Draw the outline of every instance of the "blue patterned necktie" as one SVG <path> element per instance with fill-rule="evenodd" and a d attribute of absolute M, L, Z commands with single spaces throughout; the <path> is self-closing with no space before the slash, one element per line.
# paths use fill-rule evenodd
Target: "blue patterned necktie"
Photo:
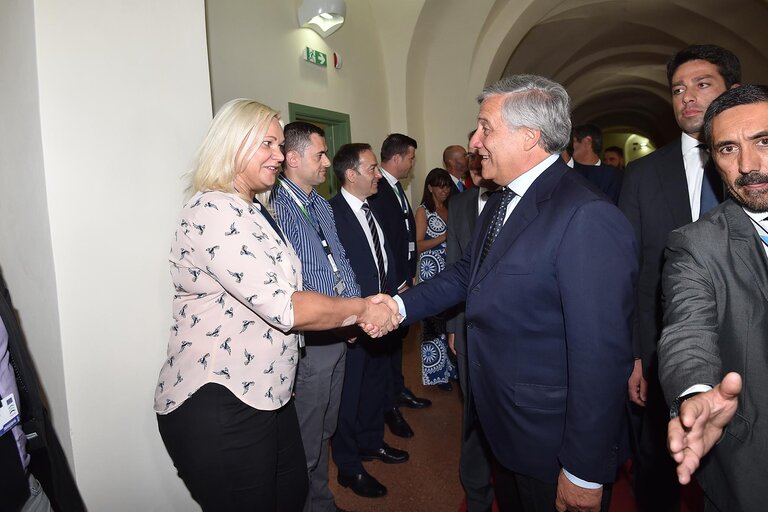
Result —
<path fill-rule="evenodd" d="M 495 212 L 482 248 L 480 264 L 482 264 L 496 238 L 503 226 L 506 214 L 507 208 L 512 199 L 515 195 L 515 193 L 507 187 L 504 187 L 502 193 L 502 198 Z"/>
<path fill-rule="evenodd" d="M 457 189 L 458 187 L 459 192 L 463 192 L 465 189 L 465 187 L 462 181 L 460 180 L 456 183 Z"/>
<path fill-rule="evenodd" d="M 700 216 L 717 206 L 720 202 L 715 191 L 715 187 L 719 185 L 717 176 L 713 176 L 712 162 L 705 158 L 705 162 L 703 166 L 703 171 L 700 204 Z M 698 144 L 699 151 L 704 151 L 706 145 L 702 144 Z"/>

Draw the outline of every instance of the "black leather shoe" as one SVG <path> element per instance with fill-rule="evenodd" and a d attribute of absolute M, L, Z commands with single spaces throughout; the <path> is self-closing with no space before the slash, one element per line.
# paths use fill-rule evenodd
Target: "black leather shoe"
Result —
<path fill-rule="evenodd" d="M 429 399 L 416 397 L 408 388 L 406 388 L 396 396 L 397 404 L 411 408 L 418 409 L 429 407 L 432 403 Z"/>
<path fill-rule="evenodd" d="M 370 452 L 359 452 L 360 459 L 364 461 L 378 460 L 387 464 L 397 464 L 406 462 L 409 458 L 408 452 L 398 449 L 392 447 L 383 442 L 381 447 L 377 450 Z"/>
<path fill-rule="evenodd" d="M 386 486 L 384 486 L 368 473 L 364 471 L 362 473 L 354 475 L 345 475 L 339 474 L 337 480 L 341 486 L 350 488 L 357 496 L 373 498 L 386 496 L 387 492 Z"/>
<path fill-rule="evenodd" d="M 408 438 L 413 437 L 414 433 L 406 421 L 399 409 L 395 407 L 384 412 L 384 417 L 385 423 L 393 434 L 399 437 Z"/>

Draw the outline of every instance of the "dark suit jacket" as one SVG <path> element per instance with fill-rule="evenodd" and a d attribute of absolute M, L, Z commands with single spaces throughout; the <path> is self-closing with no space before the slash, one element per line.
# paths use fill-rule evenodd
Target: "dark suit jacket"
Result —
<path fill-rule="evenodd" d="M 448 203 L 448 215 L 446 249 L 446 264 L 450 265 L 461 260 L 464 253 L 471 243 L 473 230 L 478 216 L 477 207 L 479 188 L 474 187 L 450 199 Z M 473 412 L 468 391 L 468 375 L 464 305 L 462 304 L 452 310 L 453 315 L 447 322 L 447 332 L 454 332 L 454 339 L 459 377 L 465 399 L 464 404 L 464 432 L 468 431 L 469 424 L 472 420 Z"/>
<path fill-rule="evenodd" d="M 392 251 L 394 255 L 395 271 L 395 277 L 398 285 L 405 282 L 410 285 L 416 273 L 417 259 L 415 249 L 415 219 L 409 203 L 408 208 L 408 216 L 404 215 L 400 202 L 397 197 L 395 192 L 386 180 L 386 178 L 382 178 L 379 183 L 378 193 L 368 198 L 368 202 L 381 226 L 387 241 L 392 247 Z M 409 243 L 413 243 L 414 250 L 410 252 L 409 260 Z M 410 232 L 406 227 L 406 221 L 410 227 Z"/>
<path fill-rule="evenodd" d="M 455 196 L 467 190 L 466 187 L 464 191 L 459 189 L 457 184 L 451 180 L 452 185 L 450 189 L 450 196 L 452 200 L 454 196 Z M 463 185 L 463 180 L 460 180 L 462 183 Z"/>
<path fill-rule="evenodd" d="M 30 457 L 29 471 L 39 480 L 55 511 L 77 512 L 86 510 L 43 401 L 42 390 L 13 308 L 4 280 L 0 273 L 0 316 L 8 333 L 8 347 L 11 364 L 15 373 L 19 392 L 18 400 L 23 430 L 29 436 L 26 449 Z M 0 457 L 0 482 L 19 469 L 20 464 L 15 442 L 13 442 L 15 458 Z M 7 489 L 0 483 L 4 497 L 9 498 L 7 492 L 13 493 L 14 489 Z M 25 477 L 21 491 L 28 496 L 28 484 Z M 11 432 L 2 437 L 13 439 Z M 14 503 L 9 500 L 8 507 Z"/>
<path fill-rule="evenodd" d="M 614 167 L 606 165 L 584 165 L 574 161 L 574 170 L 578 172 L 594 185 L 611 200 L 614 204 L 618 203 L 622 180 L 622 174 L 620 170 Z"/>
<path fill-rule="evenodd" d="M 378 268 L 364 232 L 351 208 L 340 192 L 329 200 L 333 212 L 339 238 L 356 276 L 363 297 L 379 293 Z M 386 238 L 383 241 L 388 261 L 387 282 L 388 289 L 383 292 L 392 294 L 396 293 L 398 283 L 395 274 L 393 265 L 395 257 Z M 376 213 L 372 212 L 383 231 L 383 226 Z"/>
<path fill-rule="evenodd" d="M 661 274 L 667 237 L 671 231 L 692 221 L 688 191 L 680 139 L 638 160 L 631 162 L 625 170 L 619 202 L 619 207 L 626 216 L 633 228 L 639 245 L 640 270 L 638 279 L 635 318 L 633 324 L 633 348 L 636 357 L 642 357 L 644 372 L 647 377 L 655 358 L 657 341 L 661 330 Z"/>
<path fill-rule="evenodd" d="M 466 299 L 470 386 L 481 425 L 495 456 L 505 468 L 554 484 L 562 466 L 580 478 L 595 482 L 612 482 L 618 465 L 617 450 L 626 398 L 626 383 L 632 368 L 630 324 L 637 259 L 630 226 L 615 206 L 584 185 L 582 180 L 559 159 L 534 181 L 503 227 L 482 265 L 478 264 L 483 242 L 501 194 L 491 198 L 478 221 L 471 247 L 461 261 L 402 295 L 409 323 Z"/>
<path fill-rule="evenodd" d="M 695 222 L 671 233 L 663 275 L 664 307 L 664 328 L 658 348 L 661 384 L 669 404 L 693 384 L 717 384 L 727 372 L 736 371 L 742 376 L 744 385 L 735 416 L 726 429 L 723 437 L 704 459 L 696 477 L 708 496 L 721 511 L 765 511 L 768 498 L 768 392 L 768 261 L 762 244 L 751 222 L 739 205 L 729 200 Z"/>

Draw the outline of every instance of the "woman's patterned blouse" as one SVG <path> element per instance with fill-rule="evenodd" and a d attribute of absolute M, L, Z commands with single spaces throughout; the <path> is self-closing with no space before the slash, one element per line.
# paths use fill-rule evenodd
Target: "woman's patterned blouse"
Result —
<path fill-rule="evenodd" d="M 291 297 L 294 291 L 301 290 L 301 265 L 292 247 L 285 244 L 262 214 L 260 205 L 246 202 L 236 194 L 217 191 L 196 193 L 182 209 L 172 244 L 169 262 L 174 287 L 173 316 L 166 360 L 161 369 L 155 394 L 154 410 L 161 414 L 171 412 L 203 385 L 212 382 L 225 386 L 249 406 L 263 410 L 274 410 L 287 403 L 291 396 L 298 356 L 299 335 L 289 332 L 295 322 Z"/>

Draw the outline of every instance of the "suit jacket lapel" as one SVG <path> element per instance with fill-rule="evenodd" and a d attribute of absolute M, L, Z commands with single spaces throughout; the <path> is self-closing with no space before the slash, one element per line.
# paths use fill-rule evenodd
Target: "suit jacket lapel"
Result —
<path fill-rule="evenodd" d="M 687 180 L 685 170 L 682 153 L 682 146 L 679 137 L 668 155 L 668 164 L 656 166 L 655 170 L 665 202 L 676 226 L 682 226 L 692 222 Z"/>
<path fill-rule="evenodd" d="M 488 273 L 499 261 L 519 236 L 538 215 L 539 211 L 539 204 L 549 198 L 555 186 L 566 171 L 559 167 L 559 159 L 536 179 L 521 199 L 502 228 L 481 266 L 478 266 L 480 255 L 493 215 L 501 199 L 501 194 L 497 194 L 493 203 L 489 202 L 485 208 L 492 208 L 484 219 L 482 235 L 474 237 L 473 257 L 473 275 L 469 282 L 475 282 L 484 278 Z"/>
<path fill-rule="evenodd" d="M 760 289 L 765 299 L 768 300 L 768 264 L 763 246 L 753 226 L 741 207 L 730 199 L 725 206 L 724 212 L 730 229 L 730 238 L 736 254 L 751 271 L 754 275 L 756 284 Z"/>

